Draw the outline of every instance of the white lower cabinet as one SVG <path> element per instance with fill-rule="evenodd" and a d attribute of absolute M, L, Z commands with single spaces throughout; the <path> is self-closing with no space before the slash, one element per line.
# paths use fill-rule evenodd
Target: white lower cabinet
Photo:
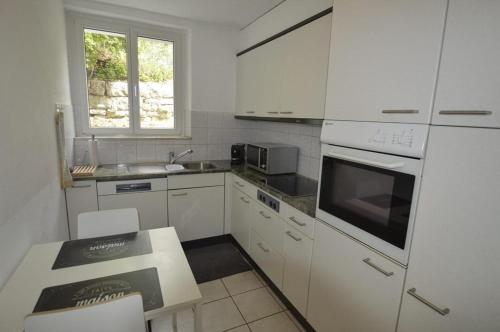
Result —
<path fill-rule="evenodd" d="M 255 231 L 251 231 L 250 244 L 250 249 L 249 254 L 258 265 L 279 289 L 282 289 L 284 266 L 285 262 L 283 257 L 268 243 L 257 233 Z"/>
<path fill-rule="evenodd" d="M 332 331 L 341 332 L 382 332 L 395 331 L 405 275 L 405 269 L 332 228 L 317 220 L 313 253 L 307 319 L 318 332 L 328 332 Z"/>
<path fill-rule="evenodd" d="M 168 212 L 169 224 L 174 227 L 181 241 L 186 241 L 215 236 L 223 234 L 224 214 L 224 186 L 209 187 L 168 190 Z"/>
<path fill-rule="evenodd" d="M 283 249 L 285 261 L 283 280 L 283 293 L 288 299 L 298 310 L 304 317 L 306 314 L 310 273 L 311 255 L 312 255 L 313 241 L 290 226 L 286 226 Z"/>
<path fill-rule="evenodd" d="M 232 189 L 232 193 L 231 226 L 231 233 L 238 243 L 242 246 L 245 251 L 249 252 L 250 230 L 251 212 L 253 204 L 256 204 L 248 196 L 237 189 L 233 185 Z"/>
<path fill-rule="evenodd" d="M 98 210 L 97 195 L 96 181 L 93 180 L 89 181 L 75 181 L 72 187 L 66 189 L 66 199 L 70 238 L 75 240 L 77 237 L 77 221 L 79 213 L 89 212 Z"/>
<path fill-rule="evenodd" d="M 252 212 L 251 220 L 252 220 L 251 226 L 253 230 L 259 234 L 264 240 L 272 246 L 274 250 L 280 254 L 284 253 L 283 252 L 283 248 L 284 232 L 285 224 L 278 216 L 274 211 L 265 207 L 261 204 L 254 204 L 254 208 Z"/>

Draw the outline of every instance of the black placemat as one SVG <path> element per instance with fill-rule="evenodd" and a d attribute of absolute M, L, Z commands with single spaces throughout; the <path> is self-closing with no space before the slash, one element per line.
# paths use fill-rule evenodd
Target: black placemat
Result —
<path fill-rule="evenodd" d="M 99 278 L 62 285 L 45 288 L 42 292 L 33 311 L 38 312 L 59 309 L 85 306 L 86 305 L 95 304 L 124 296 L 133 292 L 140 292 L 142 296 L 144 311 L 147 311 L 163 307 L 163 300 L 157 270 L 155 267 L 141 270 Z"/>
<path fill-rule="evenodd" d="M 128 257 L 148 254 L 152 253 L 152 248 L 148 231 L 137 232 L 94 238 L 76 240 L 64 242 L 54 263 L 52 269 L 57 269 L 111 260 Z"/>

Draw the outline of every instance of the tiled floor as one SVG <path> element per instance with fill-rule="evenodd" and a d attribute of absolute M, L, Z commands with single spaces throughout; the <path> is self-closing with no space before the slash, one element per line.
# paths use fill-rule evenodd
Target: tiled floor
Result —
<path fill-rule="evenodd" d="M 258 275 L 255 271 L 248 271 L 198 285 L 204 298 L 202 317 L 203 332 L 297 332 L 304 331 L 300 325 L 286 309 L 272 291 Z M 186 310 L 178 313 L 178 332 L 193 332 L 193 315 L 192 310 Z M 152 323 L 153 332 L 173 332 L 171 316 L 167 316 L 160 319 L 155 319 Z"/>

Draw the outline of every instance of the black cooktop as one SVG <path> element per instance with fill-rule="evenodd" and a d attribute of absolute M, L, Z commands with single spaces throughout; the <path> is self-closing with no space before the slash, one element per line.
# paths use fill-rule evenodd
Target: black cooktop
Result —
<path fill-rule="evenodd" d="M 317 186 L 316 181 L 310 179 L 296 174 L 288 174 L 284 175 L 272 175 L 263 177 L 260 181 L 266 184 L 274 189 L 283 193 L 289 196 L 308 196 L 316 194 Z"/>

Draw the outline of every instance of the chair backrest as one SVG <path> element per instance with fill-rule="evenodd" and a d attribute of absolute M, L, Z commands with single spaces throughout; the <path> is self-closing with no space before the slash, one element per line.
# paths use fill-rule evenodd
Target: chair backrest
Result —
<path fill-rule="evenodd" d="M 43 312 L 28 315 L 24 321 L 24 332 L 90 332 L 145 332 L 146 328 L 144 316 L 142 298 L 139 293 L 134 293 L 123 297 L 94 305 Z"/>
<path fill-rule="evenodd" d="M 133 208 L 127 208 L 125 209 L 121 209 L 87 212 L 79 214 L 78 216 L 77 239 L 112 235 L 139 231 L 139 218 L 137 209 Z"/>

